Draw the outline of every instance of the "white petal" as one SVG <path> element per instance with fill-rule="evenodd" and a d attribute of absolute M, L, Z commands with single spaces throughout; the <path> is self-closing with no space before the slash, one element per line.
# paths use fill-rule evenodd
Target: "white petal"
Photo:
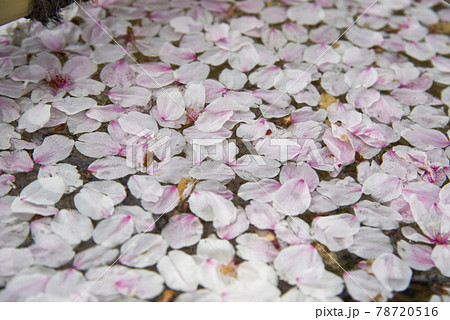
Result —
<path fill-rule="evenodd" d="M 114 208 L 114 203 L 110 197 L 96 190 L 92 190 L 84 188 L 79 191 L 79 193 L 75 195 L 74 200 L 74 204 L 78 211 L 84 215 L 89 217 L 94 220 L 99 220 L 104 218 L 109 217 L 113 214 Z"/>
<path fill-rule="evenodd" d="M 373 272 L 377 278 L 388 290 L 401 291 L 405 290 L 409 285 L 412 276 L 412 272 L 408 265 L 395 255 L 391 253 L 387 253 L 380 256 L 373 262 L 372 267 Z"/>
<path fill-rule="evenodd" d="M 137 234 L 126 242 L 121 247 L 121 256 L 119 260 L 122 264 L 133 267 L 140 268 L 144 268 L 156 264 L 160 258 L 164 256 L 168 247 L 167 243 L 162 236 L 153 234 Z"/>
<path fill-rule="evenodd" d="M 199 283 L 198 276 L 199 271 L 198 266 L 191 256 L 181 251 L 176 250 L 172 250 L 167 255 L 160 259 L 157 265 L 157 268 L 159 272 L 163 277 L 167 286 L 172 289 L 185 292 L 188 291 L 193 291 L 197 289 Z"/>
<path fill-rule="evenodd" d="M 133 223 L 130 216 L 120 215 L 115 215 L 111 217 L 106 219 L 99 222 L 95 228 L 93 232 L 93 239 L 95 243 L 100 244 L 107 247 L 114 247 L 128 240 L 133 232 Z"/>
<path fill-rule="evenodd" d="M 73 140 L 61 135 L 53 135 L 45 138 L 42 144 L 34 149 L 33 158 L 36 163 L 42 164 L 46 164 L 55 163 L 65 159 L 69 156 L 73 148 L 74 144 Z"/>
<path fill-rule="evenodd" d="M 20 199 L 37 205 L 53 205 L 58 202 L 64 192 L 66 187 L 64 182 L 62 178 L 55 176 L 57 177 L 46 178 L 42 178 L 32 182 L 23 189 L 20 194 Z"/>
<path fill-rule="evenodd" d="M 32 264 L 34 260 L 32 255 L 28 248 L 23 248 L 19 249 L 13 248 L 0 248 L 0 276 L 4 277 L 11 276 L 15 275 L 21 270 L 28 267 Z"/>
<path fill-rule="evenodd" d="M 189 214 L 180 214 L 170 218 L 168 223 L 161 232 L 161 234 L 167 241 L 172 248 L 177 249 L 194 245 L 199 241 L 203 233 L 203 226 L 198 218 L 193 215 Z"/>
<path fill-rule="evenodd" d="M 213 192 L 207 191 L 196 191 L 189 197 L 189 202 L 190 208 L 194 214 L 207 221 L 216 221 L 222 224 L 228 224 L 234 221 L 236 217 L 236 208 L 232 202 Z"/>
<path fill-rule="evenodd" d="M 93 227 L 90 219 L 74 210 L 70 210 L 62 209 L 54 218 L 51 223 L 51 227 L 53 232 L 58 235 L 64 240 L 71 245 L 78 245 L 81 241 L 85 241 L 89 240 L 92 234 Z"/>
<path fill-rule="evenodd" d="M 47 235 L 42 237 L 41 237 L 31 246 L 29 248 L 35 260 L 35 264 L 42 265 L 52 268 L 57 268 L 62 266 L 68 262 L 73 258 L 75 254 L 70 245 L 64 241 L 59 237 L 55 235 Z"/>
<path fill-rule="evenodd" d="M 285 182 L 273 195 L 273 205 L 275 209 L 282 213 L 290 215 L 296 215 L 304 213 L 309 207 L 311 200 L 309 189 L 303 179 L 299 179 L 293 178 Z"/>
<path fill-rule="evenodd" d="M 93 268 L 97 266 L 104 265 L 111 263 L 117 256 L 120 250 L 116 249 L 112 249 L 98 245 L 89 248 L 85 250 L 78 253 L 77 254 L 74 259 L 73 266 L 77 269 L 83 270 L 87 270 Z"/>

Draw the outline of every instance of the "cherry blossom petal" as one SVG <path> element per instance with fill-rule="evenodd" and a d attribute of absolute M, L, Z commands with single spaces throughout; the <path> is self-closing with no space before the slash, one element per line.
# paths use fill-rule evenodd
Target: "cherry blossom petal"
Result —
<path fill-rule="evenodd" d="M 266 238 L 260 237 L 255 234 L 247 234 L 240 235 L 236 240 L 237 244 L 237 254 L 242 258 L 249 261 L 259 261 L 268 263 L 273 261 L 276 257 L 278 255 L 278 251 L 270 240 Z"/>
<path fill-rule="evenodd" d="M 184 247 L 188 247 L 196 244 L 200 239 L 203 233 L 203 226 L 198 218 L 193 215 L 189 214 L 180 214 L 170 218 L 168 223 L 161 232 L 161 234 L 168 243 L 172 249 L 179 249 Z"/>
<path fill-rule="evenodd" d="M 131 86 L 133 87 L 125 88 L 115 87 L 109 91 L 108 96 L 112 102 L 126 108 L 137 105 L 138 106 L 146 106 L 150 100 L 151 96 L 151 92 L 147 89 L 141 87 L 137 87 Z"/>
<path fill-rule="evenodd" d="M 83 270 L 87 270 L 98 266 L 110 264 L 118 255 L 119 251 L 118 249 L 112 249 L 99 245 L 89 248 L 76 254 L 74 258 L 73 265 L 76 269 Z"/>
<path fill-rule="evenodd" d="M 28 172 L 33 170 L 34 164 L 29 155 L 27 151 L 23 150 L 18 150 L 11 152 L 0 152 L 0 169 L 10 173 L 19 172 Z"/>
<path fill-rule="evenodd" d="M 402 183 L 401 178 L 395 176 L 382 173 L 375 173 L 366 179 L 363 186 L 362 190 L 364 194 L 370 195 L 376 200 L 381 202 L 385 202 L 390 201 L 400 196 L 402 189 Z"/>
<path fill-rule="evenodd" d="M 317 191 L 321 194 L 329 198 L 333 204 L 339 206 L 343 206 L 352 204 L 358 201 L 362 194 L 362 189 L 360 185 L 355 182 L 353 178 L 347 177 L 342 180 L 340 179 L 334 179 L 330 181 L 321 181 L 318 186 Z"/>
<path fill-rule="evenodd" d="M 345 272 L 343 277 L 345 282 L 346 287 L 351 297 L 356 300 L 365 302 L 374 301 L 376 297 L 380 296 L 382 302 L 393 296 L 389 289 L 388 290 L 373 276 L 363 270 L 357 270 L 355 271 Z"/>
<path fill-rule="evenodd" d="M 146 201 L 141 201 L 142 205 L 146 210 L 151 212 L 155 214 L 164 214 L 171 211 L 178 205 L 179 199 L 179 194 L 176 186 L 164 186 L 164 190 L 162 196 L 158 200 L 154 202 Z"/>
<path fill-rule="evenodd" d="M 157 99 L 158 112 L 159 112 L 161 119 L 166 120 L 175 120 L 180 118 L 185 112 L 185 108 L 184 101 L 181 94 L 178 90 L 170 90 L 160 94 Z"/>
<path fill-rule="evenodd" d="M 113 214 L 114 208 L 114 204 L 112 199 L 108 196 L 96 190 L 82 188 L 79 193 L 75 195 L 74 200 L 75 206 L 79 212 L 86 216 L 90 217 L 91 219 L 98 220 L 109 217 Z"/>
<path fill-rule="evenodd" d="M 280 212 L 290 215 L 296 215 L 304 213 L 308 208 L 311 202 L 311 198 L 308 187 L 303 179 L 292 178 L 286 181 L 273 195 L 273 204 L 274 208 Z"/>
<path fill-rule="evenodd" d="M 118 157 L 113 156 L 109 156 L 95 161 L 87 168 L 95 176 L 100 179 L 111 180 L 127 176 L 136 172 L 136 169 L 131 167 L 127 165 L 126 159 Z"/>
<path fill-rule="evenodd" d="M 77 113 L 88 109 L 97 105 L 97 103 L 94 99 L 84 97 L 78 98 L 66 97 L 68 98 L 64 98 L 64 100 L 56 102 L 52 104 L 52 107 L 57 109 L 69 115 L 77 114 Z"/>
<path fill-rule="evenodd" d="M 449 266 L 447 262 L 449 258 L 450 254 L 450 251 L 448 245 L 437 245 L 432 252 L 431 257 L 435 265 L 444 276 L 448 277 L 450 274 Z"/>
<path fill-rule="evenodd" d="M 173 250 L 168 253 L 168 255 L 163 257 L 158 261 L 157 268 L 164 279 L 167 286 L 172 289 L 187 292 L 193 291 L 197 289 L 199 283 L 198 276 L 199 271 L 198 266 L 192 257 L 182 251 Z"/>
<path fill-rule="evenodd" d="M 271 229 L 273 230 L 278 223 L 284 216 L 284 214 L 278 212 L 274 207 L 269 204 L 262 202 L 252 200 L 250 204 L 245 208 L 245 212 L 251 224 L 255 225 L 258 229 Z"/>
<path fill-rule="evenodd" d="M 126 241 L 121 247 L 121 256 L 119 260 L 122 264 L 138 268 L 144 268 L 156 264 L 160 258 L 164 256 L 168 246 L 167 242 L 159 235 L 151 234 L 139 234 Z"/>
<path fill-rule="evenodd" d="M 189 49 L 185 48 L 178 48 L 174 46 L 168 42 L 165 42 L 160 50 L 159 55 L 162 61 L 168 63 L 178 65 L 182 65 L 195 59 L 196 58 L 196 54 Z"/>
<path fill-rule="evenodd" d="M 401 135 L 411 144 L 424 150 L 430 150 L 436 148 L 444 148 L 450 145 L 448 138 L 441 132 L 431 129 L 426 129 L 418 125 L 413 125 L 409 128 L 402 129 Z"/>
<path fill-rule="evenodd" d="M 77 150 L 88 157 L 99 158 L 106 156 L 110 156 L 117 155 L 121 150 L 121 146 L 117 142 L 112 139 L 110 135 L 104 132 L 94 132 L 85 134 L 79 136 L 78 141 L 75 142 L 75 146 Z"/>
<path fill-rule="evenodd" d="M 33 204 L 40 205 L 53 205 L 58 202 L 64 192 L 66 186 L 62 178 L 55 176 L 57 177 L 42 178 L 32 182 L 23 189 L 20 194 L 20 200 L 29 202 Z"/>
<path fill-rule="evenodd" d="M 416 270 L 425 271 L 431 269 L 434 265 L 432 258 L 432 248 L 425 245 L 421 245 L 411 244 L 403 240 L 402 240 L 397 243 L 397 251 L 400 256 L 411 268 Z"/>
<path fill-rule="evenodd" d="M 274 261 L 274 266 L 281 278 L 292 284 L 296 284 L 299 278 L 311 276 L 320 276 L 324 270 L 324 265 L 322 259 L 316 249 L 310 245 L 294 245 L 286 248 L 280 251 L 280 252 Z"/>
<path fill-rule="evenodd" d="M 78 245 L 81 241 L 85 241 L 89 240 L 92 235 L 93 226 L 90 219 L 74 210 L 66 210 L 64 209 L 58 212 L 58 213 L 52 221 L 51 224 L 52 231 L 59 236 L 68 243 L 73 246 Z"/>
<path fill-rule="evenodd" d="M 237 210 L 237 215 L 235 221 L 227 225 L 220 226 L 218 223 L 216 234 L 222 239 L 228 240 L 236 237 L 248 230 L 249 226 L 249 222 L 245 213 L 243 209 L 239 208 Z"/>
<path fill-rule="evenodd" d="M 124 242 L 129 239 L 133 231 L 133 223 L 130 216 L 117 214 L 109 218 L 103 220 L 98 223 L 93 232 L 93 239 L 95 243 L 100 244 L 107 247 L 114 247 Z"/>
<path fill-rule="evenodd" d="M 45 138 L 42 144 L 34 149 L 33 156 L 34 161 L 39 164 L 49 164 L 58 162 L 68 157 L 72 151 L 74 145 L 74 141 L 64 136 L 60 135 L 53 135 Z"/>
<path fill-rule="evenodd" d="M 391 244 L 390 238 L 387 236 L 380 230 L 376 228 L 362 227 L 354 236 L 353 240 L 353 244 L 347 249 L 352 253 L 356 255 L 365 259 L 374 259 L 382 254 L 386 253 L 390 253 L 394 250 Z"/>
<path fill-rule="evenodd" d="M 70 245 L 64 241 L 59 237 L 55 235 L 46 235 L 37 239 L 36 243 L 29 247 L 34 259 L 36 265 L 41 265 L 46 266 L 52 268 L 57 268 L 62 266 L 72 260 L 75 254 Z"/>
<path fill-rule="evenodd" d="M 410 282 L 412 276 L 412 272 L 406 263 L 392 253 L 386 253 L 376 258 L 372 265 L 373 272 L 376 277 L 387 289 L 397 291 L 401 291 L 405 290 L 408 286 Z"/>
<path fill-rule="evenodd" d="M 33 264 L 34 259 L 29 249 L 27 248 L 23 248 L 19 249 L 6 247 L 0 249 L 0 276 L 5 277 L 14 275 Z"/>
<path fill-rule="evenodd" d="M 353 207 L 356 215 L 361 222 L 362 223 L 369 226 L 378 227 L 384 230 L 390 230 L 398 228 L 399 224 L 403 219 L 400 213 L 399 213 L 394 209 L 390 207 L 384 206 L 378 203 L 365 200 L 354 205 Z"/>
<path fill-rule="evenodd" d="M 29 109 L 20 117 L 19 122 L 18 129 L 25 129 L 25 131 L 32 133 L 42 128 L 50 119 L 50 112 L 51 106 L 44 104 L 39 104 Z"/>
<path fill-rule="evenodd" d="M 232 222 L 236 219 L 236 209 L 231 201 L 224 198 L 212 192 L 208 191 L 194 191 L 190 197 L 189 202 L 190 208 L 194 214 L 198 216 L 202 219 L 208 221 L 216 221 L 222 224 L 228 224 Z"/>

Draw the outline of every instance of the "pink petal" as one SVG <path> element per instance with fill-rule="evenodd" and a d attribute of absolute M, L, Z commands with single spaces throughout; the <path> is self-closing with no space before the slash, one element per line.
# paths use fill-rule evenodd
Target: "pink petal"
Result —
<path fill-rule="evenodd" d="M 48 164 L 55 163 L 61 161 L 65 159 L 69 156 L 72 151 L 74 144 L 73 140 L 61 135 L 53 135 L 45 138 L 42 144 L 34 149 L 33 156 L 34 161 L 39 164 Z"/>
<path fill-rule="evenodd" d="M 198 216 L 202 219 L 208 221 L 216 221 L 222 224 L 229 224 L 233 222 L 236 218 L 236 209 L 231 201 L 224 198 L 212 192 L 208 191 L 196 191 L 192 193 L 189 199 L 190 208 L 194 214 Z"/>
<path fill-rule="evenodd" d="M 387 289 L 397 291 L 402 291 L 406 289 L 409 285 L 412 276 L 412 272 L 406 263 L 392 253 L 386 253 L 376 258 L 372 265 L 373 272 L 376 277 Z"/>
<path fill-rule="evenodd" d="M 279 211 L 286 214 L 291 215 L 296 215 L 304 213 L 308 208 L 310 204 L 311 198 L 308 187 L 303 179 L 292 178 L 286 181 L 273 195 L 273 206 Z"/>
<path fill-rule="evenodd" d="M 185 106 L 183 98 L 181 94 L 178 90 L 175 89 L 162 92 L 158 97 L 157 100 L 158 111 L 161 119 L 166 120 L 176 120 L 185 114 Z"/>
<path fill-rule="evenodd" d="M 151 213 L 144 210 L 139 206 L 127 206 L 121 205 L 114 209 L 115 213 L 127 215 L 131 216 L 133 222 L 134 228 L 136 233 L 148 232 L 152 231 L 155 227 L 155 222 Z"/>
<path fill-rule="evenodd" d="M 354 235 L 353 240 L 353 244 L 347 249 L 352 253 L 362 258 L 367 259 L 374 259 L 381 255 L 385 253 L 389 253 L 393 251 L 390 238 L 387 236 L 380 230 L 376 228 L 362 227 L 357 234 Z"/>
<path fill-rule="evenodd" d="M 289 179 L 296 178 L 304 180 L 308 187 L 310 192 L 314 191 L 319 183 L 319 178 L 315 170 L 310 167 L 307 163 L 301 163 L 296 165 L 293 163 L 289 163 L 283 167 L 280 173 L 280 181 L 282 184 Z"/>
<path fill-rule="evenodd" d="M 133 231 L 133 223 L 130 216 L 120 215 L 115 215 L 111 217 L 103 220 L 98 223 L 93 232 L 93 239 L 95 243 L 100 244 L 106 247 L 114 247 L 124 242 L 129 239 Z"/>
<path fill-rule="evenodd" d="M 187 84 L 193 82 L 199 82 L 205 80 L 208 76 L 210 69 L 208 65 L 200 62 L 193 62 L 184 64 L 178 69 L 174 73 L 174 78 L 180 83 Z"/>
<path fill-rule="evenodd" d="M 287 219 L 283 220 L 276 225 L 275 229 L 275 233 L 277 238 L 291 245 L 304 244 L 310 244 L 313 240 L 309 232 L 310 228 L 308 224 L 304 221 L 299 218 L 295 217 L 288 217 Z"/>
<path fill-rule="evenodd" d="M 100 64 L 115 62 L 123 58 L 126 54 L 124 50 L 119 46 L 115 44 L 97 44 L 94 51 L 91 56 L 93 62 Z"/>
<path fill-rule="evenodd" d="M 138 106 L 146 106 L 150 100 L 151 96 L 151 92 L 145 88 L 139 87 L 120 88 L 116 87 L 109 91 L 108 96 L 112 102 L 126 108 L 137 105 Z"/>
<path fill-rule="evenodd" d="M 402 240 L 397 243 L 397 251 L 401 258 L 413 269 L 421 271 L 426 271 L 430 269 L 435 265 L 432 259 L 432 248 L 428 246 L 424 245 L 420 245 L 410 244 L 403 240 Z"/>
<path fill-rule="evenodd" d="M 343 206 L 352 204 L 358 201 L 362 194 L 361 186 L 357 183 L 351 177 L 347 177 L 342 180 L 340 179 L 334 179 L 330 181 L 321 181 L 318 186 L 317 191 L 321 194 L 329 198 L 332 202 L 334 204 L 338 206 Z"/>
<path fill-rule="evenodd" d="M 408 41 L 405 46 L 405 50 L 406 54 L 420 61 L 425 61 L 430 59 L 435 55 L 435 51 L 425 43 L 420 42 Z"/>
<path fill-rule="evenodd" d="M 282 249 L 274 261 L 274 266 L 281 279 L 286 281 L 291 284 L 296 284 L 299 278 L 311 276 L 320 276 L 324 270 L 324 265 L 322 259 L 316 249 L 310 245 L 295 245 Z"/>
<path fill-rule="evenodd" d="M 142 205 L 146 210 L 151 212 L 155 214 L 163 214 L 171 211 L 178 205 L 179 201 L 179 194 L 176 186 L 164 186 L 164 190 L 162 196 L 158 200 L 154 202 L 142 201 Z"/>
<path fill-rule="evenodd" d="M 300 3 L 293 6 L 288 9 L 287 15 L 290 20 L 296 21 L 300 24 L 305 25 L 315 25 L 319 23 L 325 16 L 325 12 L 320 5 L 315 4 L 311 3 Z"/>
<path fill-rule="evenodd" d="M 133 175 L 128 181 L 128 187 L 132 195 L 138 199 L 141 199 L 145 201 L 155 202 L 163 195 L 164 189 L 154 178 L 149 176 Z"/>
<path fill-rule="evenodd" d="M 237 245 L 237 252 L 238 256 L 245 260 L 252 261 L 259 261 L 267 263 L 271 262 L 275 259 L 278 254 L 278 251 L 270 240 L 266 238 L 260 237 L 256 234 L 247 233 L 240 236 L 236 239 Z"/>
<path fill-rule="evenodd" d="M 366 67 L 364 68 L 353 68 L 348 71 L 345 75 L 345 79 L 347 83 L 350 87 L 357 87 L 362 86 L 368 88 L 375 84 L 378 78 L 378 74 L 375 68 L 371 67 Z"/>
<path fill-rule="evenodd" d="M 317 44 L 307 47 L 304 52 L 304 60 L 310 63 L 316 64 L 318 66 L 329 63 L 334 64 L 338 63 L 340 60 L 340 55 L 332 48 L 322 43 L 323 44 Z"/>
<path fill-rule="evenodd" d="M 394 209 L 390 207 L 384 206 L 378 203 L 365 200 L 358 203 L 353 206 L 355 213 L 358 218 L 363 224 L 375 227 L 378 227 L 383 230 L 390 230 L 398 228 L 399 224 L 403 219 L 401 215 Z"/>
<path fill-rule="evenodd" d="M 252 44 L 244 44 L 241 49 L 235 52 L 231 53 L 228 62 L 232 68 L 243 72 L 247 72 L 254 68 L 258 64 L 259 60 L 259 55 L 258 53 Z"/>
<path fill-rule="evenodd" d="M 369 48 L 374 46 L 383 44 L 383 35 L 379 32 L 364 28 L 361 28 L 355 25 L 354 24 L 347 32 L 345 36 L 353 43 L 361 47 L 365 48 Z"/>
<path fill-rule="evenodd" d="M 392 297 L 392 293 L 388 290 L 373 276 L 363 270 L 355 270 L 357 271 L 345 272 L 343 276 L 347 289 L 349 293 L 352 298 L 358 301 L 362 301 L 366 302 L 373 301 L 378 295 L 384 301 Z"/>
<path fill-rule="evenodd" d="M 58 235 L 64 240 L 68 243 L 73 246 L 78 245 L 82 241 L 86 241 L 91 238 L 93 229 L 92 224 L 90 219 L 74 210 L 68 210 L 64 209 L 60 210 L 51 223 L 51 228 L 54 233 Z"/>
<path fill-rule="evenodd" d="M 199 219 L 193 215 L 189 214 L 182 214 L 171 217 L 169 220 L 169 223 L 165 226 L 161 232 L 161 235 L 166 239 L 172 249 L 179 249 L 184 247 L 188 247 L 196 244 L 200 239 L 203 233 L 203 227 Z"/>
<path fill-rule="evenodd" d="M 406 128 L 402 130 L 401 135 L 411 144 L 424 150 L 431 150 L 435 148 L 444 148 L 450 145 L 448 138 L 441 132 L 436 130 L 424 128 L 418 125 L 411 125 L 411 128 Z"/>
<path fill-rule="evenodd" d="M 243 0 L 245 1 L 240 1 L 236 3 L 236 7 L 241 10 L 247 13 L 257 13 L 261 11 L 264 7 L 264 1 L 262 0 Z"/>
<path fill-rule="evenodd" d="M 273 206 L 267 203 L 253 200 L 249 205 L 245 207 L 245 212 L 251 224 L 255 226 L 260 229 L 269 229 L 273 230 L 278 223 L 284 216 L 284 214 L 280 213 L 275 210 Z"/>
<path fill-rule="evenodd" d="M 195 59 L 196 57 L 195 53 L 189 49 L 183 48 L 178 48 L 174 46 L 168 42 L 165 42 L 160 50 L 159 55 L 162 61 L 168 63 L 178 65 L 182 65 Z"/>
<path fill-rule="evenodd" d="M 51 106 L 44 104 L 39 104 L 31 108 L 26 111 L 19 120 L 18 129 L 25 129 L 25 131 L 32 133 L 42 128 L 50 119 L 50 112 Z"/>
<path fill-rule="evenodd" d="M 252 199 L 257 200 L 261 202 L 271 202 L 272 200 L 271 194 L 277 190 L 281 187 L 280 183 L 274 180 L 270 179 L 262 179 L 258 183 L 254 182 L 249 182 L 241 185 L 238 192 L 238 196 L 247 201 Z"/>
<path fill-rule="evenodd" d="M 121 146 L 116 142 L 112 139 L 110 135 L 104 132 L 92 132 L 94 133 L 89 133 L 79 136 L 78 141 L 75 142 L 75 146 L 78 151 L 84 155 L 95 158 L 100 158 L 105 156 L 109 156 L 116 155 L 121 151 Z"/>
<path fill-rule="evenodd" d="M 111 198 L 105 194 L 104 194 L 99 191 L 86 188 L 82 188 L 79 193 L 75 195 L 74 200 L 75 206 L 79 212 L 89 217 L 94 220 L 99 220 L 112 215 L 114 211 L 114 204 Z"/>
<path fill-rule="evenodd" d="M 444 276 L 449 277 L 450 275 L 450 270 L 448 262 L 450 258 L 450 249 L 448 245 L 437 245 L 434 249 L 431 255 L 431 257 L 434 263 L 439 270 Z"/>
<path fill-rule="evenodd" d="M 0 276 L 5 277 L 14 275 L 18 273 L 22 270 L 30 266 L 33 262 L 33 256 L 28 248 L 23 248 L 19 249 L 6 247 L 0 249 Z"/>
<path fill-rule="evenodd" d="M 96 101 L 90 98 L 80 97 L 82 98 L 74 98 L 68 97 L 63 100 L 58 102 L 53 102 L 52 107 L 57 109 L 69 115 L 72 115 L 77 113 L 88 109 L 97 105 Z"/>
<path fill-rule="evenodd" d="M 22 190 L 20 194 L 20 199 L 37 205 L 53 205 L 58 202 L 64 192 L 66 186 L 62 178 L 56 176 L 49 178 L 42 178 L 32 182 L 24 188 Z"/>
<path fill-rule="evenodd" d="M 12 152 L 4 152 L 0 153 L 0 169 L 10 173 L 19 172 L 28 172 L 33 170 L 34 164 L 29 155 L 25 150 L 17 150 Z"/>
<path fill-rule="evenodd" d="M 157 267 L 158 271 L 162 276 L 167 286 L 172 289 L 184 292 L 189 292 L 197 289 L 199 282 L 199 268 L 193 257 L 179 250 L 172 250 L 165 256 L 158 261 Z"/>
<path fill-rule="evenodd" d="M 402 189 L 402 183 L 401 178 L 395 176 L 382 173 L 376 173 L 366 179 L 364 183 L 362 191 L 366 194 L 370 195 L 376 200 L 381 202 L 385 202 L 390 201 L 400 196 Z"/>
<path fill-rule="evenodd" d="M 135 78 L 135 74 L 131 67 L 124 61 L 119 61 L 107 65 L 103 68 L 100 74 L 100 77 L 103 83 L 110 87 L 130 87 L 134 82 Z"/>
<path fill-rule="evenodd" d="M 249 222 L 243 209 L 238 208 L 237 211 L 237 215 L 236 220 L 230 224 L 216 227 L 216 231 L 217 235 L 222 239 L 226 239 L 226 240 L 235 238 L 244 232 L 248 230 L 249 226 Z"/>
<path fill-rule="evenodd" d="M 52 268 L 56 268 L 60 267 L 64 265 L 73 259 L 75 253 L 70 245 L 64 241 L 59 237 L 55 235 L 46 235 L 37 239 L 35 244 L 31 245 L 29 248 L 33 256 L 36 265 L 41 265 L 46 266 Z"/>
<path fill-rule="evenodd" d="M 46 77 L 48 71 L 38 65 L 25 65 L 15 69 L 10 75 L 9 78 L 15 81 L 23 81 L 38 82 Z"/>
<path fill-rule="evenodd" d="M 137 268 L 144 268 L 156 264 L 161 257 L 163 257 L 166 252 L 168 245 L 166 241 L 159 235 L 145 233 L 147 234 L 140 234 L 136 235 L 130 239 L 121 246 L 121 256 L 119 260 L 122 264 Z"/>
<path fill-rule="evenodd" d="M 117 257 L 118 253 L 118 249 L 112 249 L 98 245 L 89 248 L 76 254 L 74 260 L 73 265 L 76 269 L 83 270 L 87 270 L 97 266 L 104 265 L 111 263 Z"/>

